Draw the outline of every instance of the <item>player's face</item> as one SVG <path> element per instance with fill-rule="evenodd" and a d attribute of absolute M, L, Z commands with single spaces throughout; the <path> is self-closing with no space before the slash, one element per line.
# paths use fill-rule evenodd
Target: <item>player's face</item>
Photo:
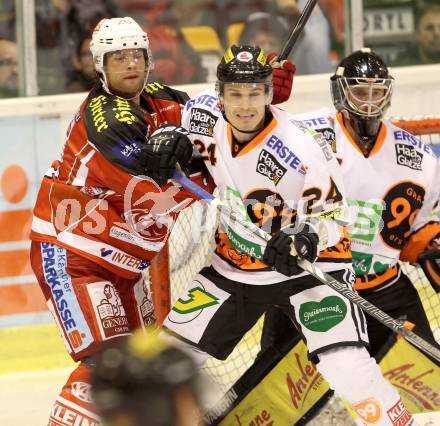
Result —
<path fill-rule="evenodd" d="M 388 91 L 387 87 L 379 84 L 377 85 L 372 82 L 371 83 L 361 84 L 349 86 L 347 95 L 350 103 L 356 107 L 356 109 L 364 113 L 374 113 L 379 112 L 381 108 Z"/>
<path fill-rule="evenodd" d="M 145 59 L 143 49 L 124 49 L 106 54 L 104 70 L 106 74 L 110 91 L 115 94 L 128 99 L 138 95 L 142 90 L 147 69 L 147 65 Z"/>
<path fill-rule="evenodd" d="M 252 131 L 260 128 L 265 116 L 265 107 L 267 103 L 267 97 L 264 83 L 224 83 L 224 89 L 223 102 L 225 114 L 228 121 L 237 129 L 247 131 Z"/>

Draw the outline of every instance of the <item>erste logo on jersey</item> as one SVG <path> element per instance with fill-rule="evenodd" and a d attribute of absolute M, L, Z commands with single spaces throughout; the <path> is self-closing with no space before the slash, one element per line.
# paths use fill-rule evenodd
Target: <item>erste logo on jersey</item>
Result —
<path fill-rule="evenodd" d="M 286 172 L 288 170 L 280 164 L 275 157 L 263 148 L 259 155 L 256 171 L 260 174 L 267 177 L 277 185 Z"/>
<path fill-rule="evenodd" d="M 192 133 L 212 137 L 213 135 L 213 130 L 218 118 L 216 116 L 205 110 L 197 108 L 193 108 L 190 114 L 189 131 Z"/>
<path fill-rule="evenodd" d="M 284 142 L 275 135 L 273 133 L 265 144 L 274 150 L 283 161 L 286 164 L 293 169 L 299 172 L 300 174 L 305 175 L 308 167 L 303 163 L 301 161 L 297 155 L 290 150 L 288 146 L 285 146 Z"/>
<path fill-rule="evenodd" d="M 395 144 L 396 156 L 397 164 L 416 170 L 422 170 L 423 154 L 419 152 L 412 146 L 405 144 L 397 143 Z"/>

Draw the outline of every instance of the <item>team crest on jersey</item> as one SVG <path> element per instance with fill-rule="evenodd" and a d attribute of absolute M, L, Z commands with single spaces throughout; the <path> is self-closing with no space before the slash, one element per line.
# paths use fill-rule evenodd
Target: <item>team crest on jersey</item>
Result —
<path fill-rule="evenodd" d="M 218 117 L 203 109 L 193 108 L 191 111 L 191 115 L 189 125 L 189 132 L 197 134 L 212 137 L 213 135 L 213 130 L 218 118 Z"/>
<path fill-rule="evenodd" d="M 329 127 L 325 128 L 315 129 L 316 131 L 317 132 L 322 135 L 324 139 L 327 143 L 328 145 L 332 146 L 335 140 L 335 133 L 333 129 Z"/>
<path fill-rule="evenodd" d="M 396 156 L 397 164 L 410 168 L 414 170 L 422 170 L 423 154 L 419 152 L 412 146 L 405 144 L 395 143 Z"/>
<path fill-rule="evenodd" d="M 277 185 L 286 172 L 288 170 L 280 164 L 275 157 L 266 150 L 262 149 L 259 156 L 256 171 L 260 174 L 267 177 Z"/>

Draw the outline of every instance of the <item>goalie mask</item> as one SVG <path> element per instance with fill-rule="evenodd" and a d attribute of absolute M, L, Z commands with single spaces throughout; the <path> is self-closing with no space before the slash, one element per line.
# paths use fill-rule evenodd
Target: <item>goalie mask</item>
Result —
<path fill-rule="evenodd" d="M 334 106 L 339 111 L 346 112 L 355 131 L 363 144 L 368 145 L 375 142 L 380 126 L 382 118 L 388 107 L 390 106 L 393 86 L 393 79 L 384 61 L 367 47 L 349 55 L 340 62 L 335 73 L 331 78 L 331 92 Z"/>
<path fill-rule="evenodd" d="M 143 85 L 138 94 L 129 98 L 129 100 L 139 95 L 147 81 L 149 73 L 153 68 L 153 62 L 151 52 L 149 46 L 149 40 L 147 35 L 137 23 L 130 17 L 118 18 L 102 19 L 94 29 L 90 46 L 94 62 L 96 72 L 98 73 L 104 88 L 108 93 L 112 93 L 109 87 L 109 81 L 108 77 L 109 71 L 106 65 L 106 59 L 108 55 L 118 55 L 117 59 L 122 63 L 126 63 L 129 61 L 137 65 L 143 57 L 145 60 L 145 69 L 140 70 L 144 73 Z"/>
<path fill-rule="evenodd" d="M 271 103 L 273 95 L 272 76 L 272 69 L 263 50 L 259 47 L 245 45 L 241 46 L 232 45 L 225 53 L 217 69 L 216 91 L 219 99 L 219 106 L 226 120 L 237 130 L 243 133 L 254 133 L 259 131 L 263 125 L 266 107 Z"/>

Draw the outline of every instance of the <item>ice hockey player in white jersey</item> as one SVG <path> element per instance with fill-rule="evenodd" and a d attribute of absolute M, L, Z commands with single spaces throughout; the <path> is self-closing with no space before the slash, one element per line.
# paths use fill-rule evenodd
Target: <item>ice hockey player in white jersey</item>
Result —
<path fill-rule="evenodd" d="M 224 360 L 243 336 L 269 307 L 278 305 L 298 328 L 307 344 L 309 355 L 332 388 L 345 397 L 356 410 L 377 426 L 394 424 L 389 414 L 397 409 L 404 425 L 410 424 L 412 419 L 394 388 L 384 379 L 378 366 L 366 349 L 367 341 L 364 315 L 360 310 L 329 287 L 321 284 L 298 266 L 298 256 L 291 255 L 291 248 L 350 286 L 352 277 L 351 258 L 343 224 L 344 191 L 337 162 L 327 146 L 319 143 L 304 126 L 300 127 L 291 122 L 289 114 L 271 106 L 271 68 L 263 51 L 259 47 L 232 46 L 226 52 L 218 67 L 216 92 L 208 91 L 188 101 L 183 114 L 183 126 L 189 130 L 191 138 L 199 149 L 223 199 L 234 209 L 272 235 L 266 247 L 233 222 L 223 216 L 216 237 L 216 246 L 211 265 L 202 269 L 173 307 L 164 324 L 165 330 L 187 348 L 202 366 L 209 355 Z M 159 162 L 162 146 L 167 144 L 165 130 L 163 141 L 150 149 L 152 161 Z"/>
<path fill-rule="evenodd" d="M 324 109 L 295 116 L 310 128 L 318 131 L 333 149 L 341 166 L 352 223 L 348 228 L 356 276 L 355 287 L 362 296 L 394 318 L 400 318 L 416 325 L 413 331 L 435 345 L 435 340 L 417 291 L 400 267 L 398 260 L 420 263 L 435 290 L 440 292 L 440 225 L 438 217 L 432 213 L 439 196 L 440 186 L 440 170 L 432 149 L 407 132 L 397 127 L 383 118 L 392 98 L 393 79 L 383 60 L 369 49 L 362 49 L 343 59 L 331 79 L 331 93 L 336 110 Z M 281 332 L 289 327 L 289 320 L 279 311 L 272 310 L 267 316 L 264 331 L 263 346 L 276 345 L 288 336 Z M 389 338 L 392 331 L 367 314 L 368 331 L 371 348 L 370 353 L 376 356 Z"/>
<path fill-rule="evenodd" d="M 368 49 L 352 53 L 342 61 L 331 80 L 331 92 L 337 114 L 324 111 L 301 116 L 308 125 L 328 136 L 342 169 L 347 198 L 353 223 L 348 229 L 356 277 L 355 288 L 372 303 L 384 310 L 392 317 L 404 319 L 416 325 L 415 332 L 431 342 L 435 341 L 418 294 L 408 278 L 401 270 L 398 260 L 416 262 L 422 256 L 422 263 L 430 269 L 425 263 L 430 261 L 432 268 L 438 268 L 435 258 L 440 258 L 440 222 L 432 212 L 439 198 L 440 186 L 440 172 L 433 150 L 409 133 L 397 127 L 383 117 L 391 101 L 393 80 L 383 60 Z M 377 353 L 389 336 L 390 330 L 368 315 L 368 330 L 373 355 Z M 430 278 L 434 288 L 439 291 L 440 283 L 434 274 Z M 428 251 L 431 255 L 426 259 Z"/>

